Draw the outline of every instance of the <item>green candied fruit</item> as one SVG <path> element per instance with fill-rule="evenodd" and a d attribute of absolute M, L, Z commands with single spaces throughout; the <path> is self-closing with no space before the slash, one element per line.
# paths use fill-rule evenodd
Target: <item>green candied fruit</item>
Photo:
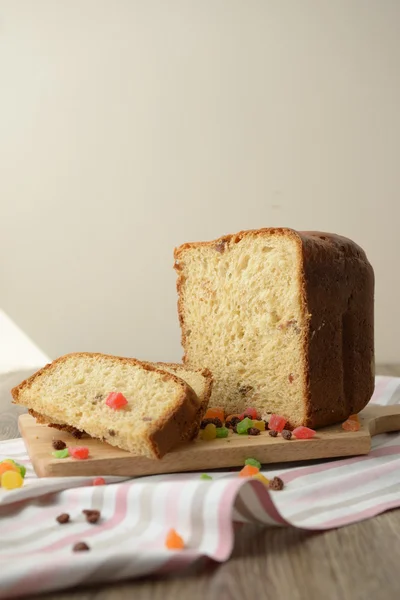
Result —
<path fill-rule="evenodd" d="M 200 476 L 200 479 L 205 480 L 212 480 L 212 477 L 205 473 Z"/>
<path fill-rule="evenodd" d="M 16 462 L 15 463 L 19 470 L 22 478 L 25 478 L 26 472 L 26 468 L 25 466 L 20 464 Z"/>
<path fill-rule="evenodd" d="M 238 434 L 245 434 L 247 433 L 249 428 L 253 427 L 253 421 L 247 417 L 241 421 L 237 424 L 236 428 Z"/>
<path fill-rule="evenodd" d="M 228 437 L 229 433 L 229 432 L 228 428 L 224 427 L 223 427 L 218 428 L 217 426 L 216 431 L 216 437 L 219 438 L 224 438 Z"/>
<path fill-rule="evenodd" d="M 259 468 L 257 469 L 261 469 L 261 463 L 257 460 L 253 458 L 247 458 L 245 461 L 245 465 L 249 465 Z"/>
<path fill-rule="evenodd" d="M 69 452 L 67 448 L 66 448 L 62 450 L 57 450 L 51 453 L 56 458 L 61 459 L 66 458 L 69 456 Z"/>

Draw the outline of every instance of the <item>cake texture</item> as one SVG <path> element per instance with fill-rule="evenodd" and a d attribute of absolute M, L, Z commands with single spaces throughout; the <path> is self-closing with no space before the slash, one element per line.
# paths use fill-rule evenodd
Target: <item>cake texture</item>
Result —
<path fill-rule="evenodd" d="M 178 308 L 184 352 L 183 363 L 190 368 L 208 368 L 213 374 L 213 388 L 210 405 L 222 405 L 228 413 L 238 413 L 250 406 L 256 407 L 264 415 L 275 413 L 285 416 L 292 427 L 303 425 L 315 428 L 339 422 L 358 412 L 368 403 L 374 388 L 374 274 L 363 250 L 351 240 L 338 235 L 316 232 L 298 232 L 285 228 L 269 228 L 228 235 L 211 242 L 186 243 L 175 250 L 175 268 L 177 272 Z"/>
<path fill-rule="evenodd" d="M 61 357 L 45 367 L 13 389 L 12 394 L 14 403 L 25 405 L 36 415 L 44 415 L 55 423 L 61 423 L 133 453 L 151 458 L 160 458 L 193 433 L 194 424 L 199 419 L 200 401 L 191 387 L 172 373 L 133 359 L 88 353 L 76 353 Z M 114 410 L 105 403 L 110 392 L 121 392 L 127 400 L 127 405 L 119 410 Z"/>
<path fill-rule="evenodd" d="M 178 377 L 188 384 L 194 391 L 199 401 L 196 415 L 192 423 L 182 435 L 182 441 L 189 441 L 195 437 L 198 433 L 201 421 L 207 409 L 212 389 L 212 375 L 208 369 L 201 369 L 191 370 L 179 364 L 158 362 L 154 363 L 146 362 L 141 363 L 155 368 L 163 370 Z M 38 423 L 47 425 L 57 429 L 66 431 L 79 438 L 81 432 L 64 421 L 56 421 L 47 415 L 42 414 L 30 409 L 29 412 L 35 418 Z"/>

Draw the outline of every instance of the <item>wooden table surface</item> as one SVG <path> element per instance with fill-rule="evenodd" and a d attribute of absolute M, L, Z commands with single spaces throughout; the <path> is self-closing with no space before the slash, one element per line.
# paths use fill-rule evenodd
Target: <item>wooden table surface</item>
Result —
<path fill-rule="evenodd" d="M 363 600 L 367 598 L 375 600 L 397 600 L 400 596 L 399 560 L 400 556 L 400 508 L 351 526 L 320 533 L 305 532 L 291 528 L 283 529 L 274 529 L 250 525 L 243 528 L 237 537 L 232 557 L 228 562 L 220 565 L 206 561 L 191 567 L 183 575 L 160 578 L 146 578 L 142 580 L 109 585 L 103 584 L 95 588 L 53 593 L 40 597 L 47 600 L 118 600 L 122 598 L 134 598 L 138 600 L 237 600 L 270 599 L 279 600 Z M 8 404 L 0 407 L 0 440 L 18 436 L 16 409 Z M 380 366 L 376 372 L 385 375 L 400 375 L 400 366 Z"/>

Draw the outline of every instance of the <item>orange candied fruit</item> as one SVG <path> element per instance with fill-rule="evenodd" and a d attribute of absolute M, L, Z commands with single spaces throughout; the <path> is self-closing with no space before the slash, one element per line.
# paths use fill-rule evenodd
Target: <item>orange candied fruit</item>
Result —
<path fill-rule="evenodd" d="M 256 467 L 252 465 L 245 465 L 239 473 L 240 478 L 241 477 L 252 477 L 257 474 L 259 473 L 259 469 Z"/>
<path fill-rule="evenodd" d="M 184 548 L 184 542 L 181 536 L 177 533 L 175 529 L 170 529 L 167 534 L 165 541 L 165 544 L 168 549 L 174 549 L 179 550 Z"/>
<path fill-rule="evenodd" d="M 345 431 L 349 431 L 354 432 L 359 430 L 361 426 L 359 422 L 353 419 L 349 419 L 342 423 L 342 427 Z"/>
<path fill-rule="evenodd" d="M 348 420 L 360 421 L 359 420 L 358 414 L 352 414 L 354 415 L 350 415 L 348 418 Z"/>
<path fill-rule="evenodd" d="M 221 407 L 217 407 L 213 408 L 209 408 L 203 418 L 208 419 L 219 418 L 222 423 L 224 423 L 225 417 L 224 409 Z"/>
<path fill-rule="evenodd" d="M 5 472 L 10 471 L 18 471 L 18 470 L 15 465 L 13 465 L 10 463 L 9 463 L 4 462 L 0 463 L 0 480 L 1 482 L 1 477 Z"/>

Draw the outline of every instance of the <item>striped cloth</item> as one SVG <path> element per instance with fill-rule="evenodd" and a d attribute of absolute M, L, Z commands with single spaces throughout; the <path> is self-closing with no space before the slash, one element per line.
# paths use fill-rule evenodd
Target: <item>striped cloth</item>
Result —
<path fill-rule="evenodd" d="M 21 439 L 0 443 L 0 459 L 13 458 L 27 467 L 26 483 L 20 490 L 0 491 L 0 598 L 10 598 L 91 583 L 117 581 L 153 573 L 162 573 L 180 569 L 200 557 L 206 556 L 218 561 L 227 561 L 233 548 L 234 523 L 254 522 L 270 526 L 289 526 L 317 530 L 341 526 L 374 516 L 388 509 L 400 506 L 400 432 L 374 437 L 372 451 L 368 456 L 268 467 L 262 471 L 268 478 L 278 474 L 287 485 L 282 492 L 270 492 L 258 481 L 241 480 L 234 471 L 213 473 L 213 481 L 200 480 L 198 473 L 143 477 L 135 480 L 107 478 L 109 485 L 92 487 L 92 478 L 72 478 L 36 479 Z M 400 378 L 377 377 L 375 394 L 372 401 L 386 405 L 400 402 Z M 186 548 L 181 552 L 168 551 L 164 546 L 166 530 L 175 527 L 185 540 Z M 102 520 L 94 526 L 86 522 L 81 510 L 90 508 L 101 510 Z M 89 552 L 72 553 L 72 545 L 83 540 L 91 547 Z M 62 512 L 70 513 L 71 523 L 60 525 L 54 520 Z"/>

